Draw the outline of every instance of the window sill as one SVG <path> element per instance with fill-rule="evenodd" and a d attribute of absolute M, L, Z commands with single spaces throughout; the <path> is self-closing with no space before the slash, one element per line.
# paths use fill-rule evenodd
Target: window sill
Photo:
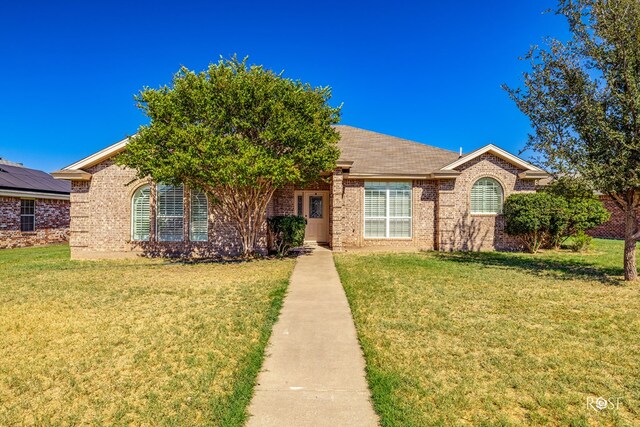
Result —
<path fill-rule="evenodd" d="M 364 237 L 364 240 L 371 240 L 390 241 L 409 241 L 413 240 L 413 237 Z"/>
<path fill-rule="evenodd" d="M 472 213 L 469 215 L 476 217 L 496 217 L 502 215 L 501 213 Z"/>

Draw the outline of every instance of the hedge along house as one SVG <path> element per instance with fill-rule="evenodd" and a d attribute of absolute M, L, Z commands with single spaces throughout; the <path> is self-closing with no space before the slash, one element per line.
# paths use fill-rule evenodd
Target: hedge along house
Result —
<path fill-rule="evenodd" d="M 50 175 L 43 171 L 26 168 L 19 163 L 10 162 L 0 158 L 0 249 L 58 243 L 67 241 L 69 232 L 70 192 L 70 183 L 57 181 Z"/>
<path fill-rule="evenodd" d="M 342 137 L 339 143 L 341 154 L 335 170 L 326 172 L 324 179 L 303 188 L 288 187 L 277 191 L 267 209 L 267 215 L 303 215 L 307 220 L 305 239 L 311 242 L 326 243 L 335 251 L 359 247 L 382 246 L 390 248 L 409 247 L 432 250 L 475 250 L 514 249 L 517 241 L 505 235 L 501 212 L 504 199 L 514 192 L 535 192 L 536 181 L 548 175 L 541 169 L 493 145 L 488 145 L 465 155 L 431 146 L 353 127 L 340 125 L 336 127 Z M 73 258 L 99 258 L 137 254 L 183 256 L 236 255 L 239 251 L 239 237 L 224 212 L 203 194 L 181 186 L 174 187 L 135 178 L 135 171 L 116 165 L 113 158 L 127 147 L 126 139 L 52 174 L 57 178 L 71 180 L 71 250 Z M 266 250 L 266 234 L 260 245 Z"/>

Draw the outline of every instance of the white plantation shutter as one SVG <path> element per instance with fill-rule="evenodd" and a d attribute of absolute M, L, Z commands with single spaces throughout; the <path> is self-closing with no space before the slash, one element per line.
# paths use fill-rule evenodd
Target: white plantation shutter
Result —
<path fill-rule="evenodd" d="M 473 186 L 471 192 L 471 214 L 498 214 L 502 212 L 503 196 L 503 191 L 501 186 L 494 178 L 480 178 Z"/>
<path fill-rule="evenodd" d="M 365 205 L 364 236 L 368 238 L 407 238 L 411 237 L 412 210 L 411 183 L 401 182 L 365 182 Z"/>
<path fill-rule="evenodd" d="M 184 224 L 184 189 L 182 185 L 178 186 L 174 186 L 159 184 L 157 187 L 157 206 L 156 224 L 158 241 L 171 242 L 183 240 Z"/>
<path fill-rule="evenodd" d="M 132 240 L 137 241 L 148 241 L 150 237 L 150 187 L 146 185 L 137 190 L 134 194 L 132 200 Z"/>
<path fill-rule="evenodd" d="M 191 193 L 190 216 L 190 241 L 208 241 L 208 204 L 205 192 L 192 190 Z"/>

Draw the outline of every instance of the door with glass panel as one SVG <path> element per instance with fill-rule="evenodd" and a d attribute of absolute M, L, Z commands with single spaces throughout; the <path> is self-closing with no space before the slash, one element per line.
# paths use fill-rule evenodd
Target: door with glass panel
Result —
<path fill-rule="evenodd" d="M 305 241 L 325 243 L 329 241 L 329 210 L 328 195 L 330 194 L 326 191 L 296 191 L 294 194 L 295 210 L 296 215 L 302 216 L 306 218 L 307 222 L 305 230 Z"/>

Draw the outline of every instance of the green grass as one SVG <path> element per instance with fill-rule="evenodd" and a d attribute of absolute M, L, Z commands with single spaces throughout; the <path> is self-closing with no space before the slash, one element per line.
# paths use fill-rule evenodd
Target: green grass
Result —
<path fill-rule="evenodd" d="M 640 425 L 640 285 L 621 283 L 622 241 L 594 240 L 594 250 L 585 254 L 555 251 L 538 254 L 494 253 L 337 254 L 335 258 L 352 310 L 367 363 L 367 374 L 375 406 L 384 426 L 478 425 L 485 426 L 529 425 Z M 587 406 L 587 399 L 620 398 L 620 408 L 595 411 Z"/>
<path fill-rule="evenodd" d="M 256 377 L 262 362 L 264 349 L 282 302 L 293 265 L 293 260 L 267 260 L 234 264 L 185 264 L 145 259 L 121 261 L 69 261 L 68 246 L 0 251 L 0 425 L 210 425 L 239 426 L 244 424 Z"/>

